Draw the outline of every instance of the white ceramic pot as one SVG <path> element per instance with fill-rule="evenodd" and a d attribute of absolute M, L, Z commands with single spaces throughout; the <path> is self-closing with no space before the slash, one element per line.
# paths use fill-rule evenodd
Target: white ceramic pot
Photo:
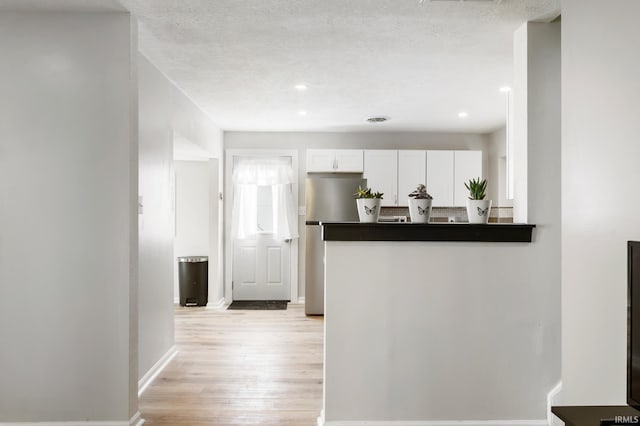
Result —
<path fill-rule="evenodd" d="M 373 222 L 377 222 L 380 212 L 380 207 L 381 199 L 377 198 L 360 198 L 356 199 L 358 211 L 360 222 L 365 222 L 369 223 Z"/>
<path fill-rule="evenodd" d="M 466 199 L 466 206 L 468 218 L 469 223 L 483 224 L 488 223 L 492 201 L 490 200 L 474 200 Z"/>
<path fill-rule="evenodd" d="M 432 207 L 432 199 L 422 199 L 408 198 L 409 206 L 409 211 L 412 224 L 413 223 L 428 223 L 430 218 Z"/>

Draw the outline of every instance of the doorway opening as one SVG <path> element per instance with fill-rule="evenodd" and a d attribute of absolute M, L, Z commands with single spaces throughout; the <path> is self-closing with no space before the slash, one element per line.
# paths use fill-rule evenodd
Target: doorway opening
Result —
<path fill-rule="evenodd" d="M 174 304 L 179 302 L 179 280 L 176 259 L 182 257 L 195 257 L 208 258 L 207 279 L 208 306 L 220 306 L 224 303 L 221 267 L 221 223 L 219 192 L 219 159 L 186 138 L 174 132 L 174 150 L 172 170 L 172 196 L 174 243 L 174 278 Z"/>

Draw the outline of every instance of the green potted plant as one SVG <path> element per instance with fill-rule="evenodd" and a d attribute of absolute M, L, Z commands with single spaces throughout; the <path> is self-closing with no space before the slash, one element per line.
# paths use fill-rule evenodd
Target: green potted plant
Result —
<path fill-rule="evenodd" d="M 432 208 L 432 201 L 433 197 L 428 193 L 424 184 L 419 184 L 415 190 L 408 195 L 409 211 L 412 224 L 413 223 L 428 223 L 429 221 Z"/>
<path fill-rule="evenodd" d="M 486 195 L 487 181 L 486 179 L 475 178 L 468 181 L 465 186 L 469 192 L 469 197 L 466 201 L 466 206 L 469 223 L 487 223 L 489 218 L 492 201 L 485 199 Z"/>
<path fill-rule="evenodd" d="M 383 193 L 377 192 L 373 192 L 371 188 L 365 188 L 359 187 L 357 192 L 354 195 L 356 199 L 360 222 L 377 222 L 380 212 L 380 203 L 383 198 Z"/>

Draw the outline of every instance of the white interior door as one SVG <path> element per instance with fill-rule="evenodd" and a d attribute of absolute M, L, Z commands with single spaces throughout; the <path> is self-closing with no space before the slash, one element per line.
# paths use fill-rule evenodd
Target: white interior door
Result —
<path fill-rule="evenodd" d="M 257 215 L 256 215 L 258 234 L 250 238 L 233 238 L 232 271 L 232 300 L 291 300 L 291 240 L 275 240 L 273 232 L 273 186 L 257 186 Z"/>

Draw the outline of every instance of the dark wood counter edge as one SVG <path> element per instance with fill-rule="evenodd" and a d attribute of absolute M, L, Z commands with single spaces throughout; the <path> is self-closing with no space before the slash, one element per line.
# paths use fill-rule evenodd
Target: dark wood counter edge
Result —
<path fill-rule="evenodd" d="M 629 406 L 626 405 L 622 406 L 552 406 L 550 411 L 568 426 L 600 426 L 600 419 L 610 419 L 616 416 L 640 416 L 640 412 Z"/>
<path fill-rule="evenodd" d="M 531 242 L 534 225 L 530 224 L 500 224 L 496 223 L 486 224 L 452 223 L 431 223 L 427 224 L 395 223 L 327 222 L 322 222 L 322 240 L 327 241 L 429 241 L 452 242 Z"/>

